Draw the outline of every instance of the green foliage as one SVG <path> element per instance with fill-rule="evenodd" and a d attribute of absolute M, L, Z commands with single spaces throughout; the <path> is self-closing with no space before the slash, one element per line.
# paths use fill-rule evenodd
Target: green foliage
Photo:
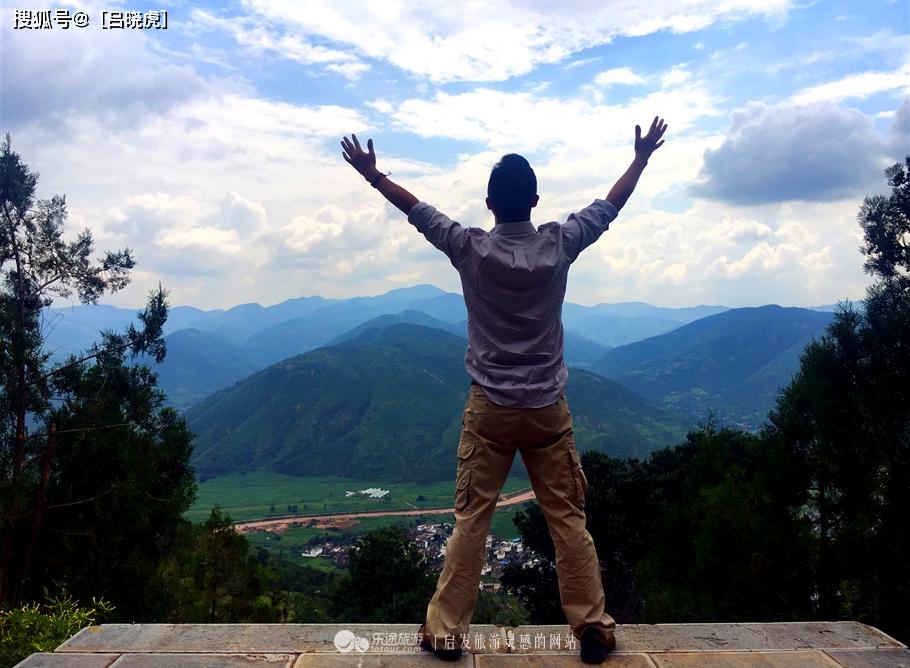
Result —
<path fill-rule="evenodd" d="M 342 576 L 336 569 L 325 569 L 296 564 L 284 559 L 278 558 L 267 551 L 260 549 L 256 558 L 264 568 L 264 590 L 276 615 L 276 621 L 284 621 L 294 623 L 330 623 L 334 621 L 332 614 L 332 594 Z"/>
<path fill-rule="evenodd" d="M 897 162 L 886 170 L 887 182 L 892 188 L 891 194 L 887 197 L 879 195 L 865 198 L 858 215 L 859 222 L 864 234 L 864 245 L 862 249 L 866 256 L 864 268 L 868 273 L 886 280 L 910 274 L 910 154 L 905 159 L 905 166 Z"/>
<path fill-rule="evenodd" d="M 60 403 L 44 418 L 58 426 L 60 435 L 54 463 L 55 474 L 47 486 L 47 500 L 55 508 L 44 517 L 45 530 L 38 535 L 31 573 L 24 583 L 25 594 L 34 596 L 36 587 L 50 577 L 65 579 L 75 595 L 83 599 L 99 591 L 115 603 L 120 622 L 154 618 L 169 607 L 167 591 L 155 578 L 157 564 L 171 548 L 183 513 L 193 501 L 196 486 L 189 460 L 193 441 L 182 418 L 171 408 L 163 406 L 164 396 L 156 389 L 154 376 L 146 366 L 125 366 L 121 357 L 109 354 L 99 358 L 94 365 L 74 365 L 54 379 Z"/>
<path fill-rule="evenodd" d="M 910 364 L 910 290 L 908 242 L 910 227 L 910 184 L 900 162 L 886 170 L 892 195 L 865 198 L 859 216 L 865 239 L 866 271 L 877 278 L 867 291 L 861 312 L 842 306 L 824 335 L 807 347 L 801 359 L 800 371 L 782 394 L 771 416 L 770 435 L 788 444 L 802 461 L 808 486 L 807 513 L 818 541 L 809 563 L 817 575 L 817 614 L 822 618 L 845 617 L 869 623 L 905 640 L 910 637 L 910 568 L 906 567 L 910 544 L 910 527 L 905 516 L 910 505 Z"/>
<path fill-rule="evenodd" d="M 805 496 L 798 466 L 786 448 L 741 431 L 716 428 L 710 424 L 690 434 L 686 444 L 676 450 L 680 457 L 668 485 L 658 491 L 662 501 L 641 559 L 636 568 L 637 581 L 644 600 L 643 616 L 646 621 L 744 621 L 799 620 L 811 613 L 811 573 L 805 565 L 805 555 L 811 551 L 812 544 L 807 522 L 800 516 Z"/>
<path fill-rule="evenodd" d="M 274 621 L 275 612 L 261 596 L 265 592 L 268 581 L 275 576 L 266 572 L 261 555 L 252 553 L 248 539 L 234 530 L 230 517 L 215 506 L 204 524 L 196 525 L 187 522 L 182 525 L 174 551 L 165 557 L 160 566 L 158 575 L 172 594 L 172 607 L 166 615 L 169 619 L 183 623 L 225 623 Z"/>
<path fill-rule="evenodd" d="M 588 525 L 600 558 L 607 611 L 620 622 L 727 621 L 797 619 L 809 610 L 810 593 L 802 560 L 811 547 L 805 522 L 799 516 L 801 504 L 799 470 L 784 448 L 771 446 L 758 437 L 739 430 L 720 429 L 711 423 L 691 432 L 683 445 L 653 453 L 648 460 L 619 460 L 594 452 L 583 453 L 582 460 L 589 483 L 586 510 Z M 556 623 L 561 617 L 554 565 L 555 553 L 543 515 L 536 504 L 515 517 L 525 543 L 544 558 L 542 563 L 530 568 L 510 567 L 503 578 L 504 586 L 525 601 L 534 623 Z"/>
<path fill-rule="evenodd" d="M 95 624 L 100 616 L 110 613 L 114 608 L 103 599 L 97 600 L 93 597 L 91 606 L 80 606 L 63 588 L 60 594 L 51 596 L 45 586 L 43 603 L 27 603 L 12 609 L 0 609 L 0 667 L 7 668 L 16 664 L 35 652 L 51 652 L 62 643 L 84 627 Z"/>
<path fill-rule="evenodd" d="M 169 608 L 155 618 L 156 622 L 185 623 L 333 623 L 331 595 L 341 575 L 336 569 L 297 564 L 284 556 L 253 545 L 247 536 L 236 532 L 231 524 L 231 518 L 215 506 L 205 522 L 198 524 L 185 522 L 180 525 L 173 549 L 161 560 L 155 578 L 169 594 Z"/>
<path fill-rule="evenodd" d="M 337 621 L 349 623 L 360 622 L 407 623 L 422 619 L 425 615 L 427 605 L 435 589 L 436 578 L 430 570 L 422 553 L 399 527 L 385 527 L 366 533 L 350 551 L 350 565 L 348 571 L 339 582 L 333 597 L 333 613 Z"/>
<path fill-rule="evenodd" d="M 494 592 L 484 590 L 479 592 L 476 606 L 471 622 L 473 624 L 493 624 L 499 626 L 508 626 L 513 627 L 530 624 L 528 611 L 519 599 L 502 591 Z"/>
<path fill-rule="evenodd" d="M 565 617 L 561 607 L 555 567 L 552 560 L 545 559 L 534 565 L 523 566 L 514 561 L 505 566 L 501 577 L 502 591 L 516 598 L 528 612 L 528 616 L 530 624 L 551 624 L 564 623 Z M 527 541 L 529 537 L 522 528 L 523 538 Z M 539 521 L 534 521 L 535 526 L 540 527 Z M 545 523 L 541 513 L 538 518 Z M 516 523 L 520 522 L 518 517 Z"/>

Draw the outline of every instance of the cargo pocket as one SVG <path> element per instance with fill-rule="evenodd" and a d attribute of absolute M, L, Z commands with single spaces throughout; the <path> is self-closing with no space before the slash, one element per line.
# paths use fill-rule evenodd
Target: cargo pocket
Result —
<path fill-rule="evenodd" d="M 575 504 L 581 509 L 585 509 L 586 495 L 588 487 L 588 482 L 583 470 L 579 454 L 574 447 L 569 450 L 569 465 L 573 480 L 573 487 Z"/>
<path fill-rule="evenodd" d="M 457 511 L 462 511 L 467 507 L 470 501 L 470 483 L 472 470 L 460 464 L 456 479 L 455 499 L 454 508 Z"/>
<path fill-rule="evenodd" d="M 476 446 L 476 438 L 474 435 L 467 432 L 463 432 L 459 442 L 457 453 L 458 459 L 462 461 L 470 458 Z"/>

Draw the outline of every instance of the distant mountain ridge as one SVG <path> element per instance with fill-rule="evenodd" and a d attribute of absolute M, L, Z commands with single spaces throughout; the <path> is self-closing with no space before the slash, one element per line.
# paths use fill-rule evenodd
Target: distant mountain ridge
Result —
<path fill-rule="evenodd" d="M 326 345 L 374 318 L 415 311 L 435 319 L 436 326 L 454 333 L 459 327 L 464 337 L 467 315 L 462 294 L 446 292 L 427 283 L 388 291 L 380 295 L 339 299 L 311 296 L 291 299 L 266 307 L 254 303 L 207 311 L 188 306 L 171 307 L 165 327 L 167 355 L 163 364 L 155 367 L 159 372 L 161 385 L 174 405 L 182 409 L 235 381 L 241 369 L 255 371 L 283 359 Z M 565 353 L 568 364 L 585 369 L 600 358 L 609 346 L 617 345 L 667 331 L 679 326 L 677 309 L 669 309 L 670 317 L 662 318 L 660 307 L 651 307 L 647 315 L 628 317 L 607 312 L 609 305 L 589 307 L 568 303 L 564 305 Z M 104 328 L 119 330 L 136 321 L 137 310 L 102 305 L 78 306 L 46 309 L 46 348 L 57 362 L 70 353 L 78 353 L 99 339 L 98 332 Z M 230 370 L 216 371 L 207 360 L 220 359 L 230 360 Z M 196 334 L 175 336 L 181 330 L 194 330 Z"/>
<path fill-rule="evenodd" d="M 833 317 L 833 313 L 770 305 L 761 307 L 734 309 L 697 320 L 665 334 L 609 350 L 591 369 L 626 386 L 645 397 L 693 416 L 706 417 L 709 410 L 716 410 L 722 420 L 753 428 L 761 423 L 774 402 L 779 388 L 787 383 L 798 366 L 799 354 L 812 337 L 820 335 Z"/>
<path fill-rule="evenodd" d="M 466 337 L 466 312 L 462 294 L 446 292 L 427 283 L 388 291 L 380 295 L 337 300 L 314 296 L 290 299 L 268 307 L 247 303 L 228 309 L 202 310 L 188 306 L 171 307 L 165 329 L 168 353 L 163 364 L 155 366 L 161 386 L 174 406 L 183 409 L 251 373 L 283 359 L 339 341 L 378 317 L 401 322 L 421 322 Z M 563 305 L 566 363 L 572 367 L 591 369 L 613 348 L 665 334 L 697 319 L 728 311 L 724 306 L 700 306 L 684 308 L 663 308 L 640 302 L 583 306 L 569 302 Z M 98 331 L 103 328 L 122 329 L 135 320 L 137 310 L 101 305 L 47 309 L 45 318 L 46 348 L 57 362 L 69 353 L 82 351 L 99 338 Z M 785 375 L 795 364 L 781 366 L 778 376 Z M 223 360 L 226 368 L 217 370 L 214 360 Z M 767 385 L 756 379 L 759 392 Z M 828 310 L 826 305 L 814 309 Z"/>
<path fill-rule="evenodd" d="M 165 335 L 186 328 L 217 332 L 236 343 L 245 343 L 258 333 L 267 338 L 266 330 L 298 319 L 313 322 L 307 317 L 321 311 L 321 318 L 338 321 L 339 330 L 321 344 L 351 328 L 380 315 L 410 310 L 417 310 L 444 321 L 455 323 L 464 322 L 467 316 L 462 294 L 444 291 L 427 283 L 391 290 L 380 295 L 339 299 L 310 296 L 291 299 L 266 307 L 255 303 L 241 304 L 228 309 L 203 310 L 190 306 L 171 306 L 165 328 Z M 723 310 L 727 307 L 693 307 L 689 309 L 662 308 L 642 303 L 601 304 L 591 307 L 565 302 L 563 323 L 567 329 L 607 346 L 620 345 L 665 332 L 677 326 L 703 316 L 702 310 Z M 59 355 L 80 350 L 97 339 L 98 330 L 106 327 L 120 329 L 135 321 L 139 308 L 132 309 L 100 304 L 47 308 L 45 314 L 48 349 L 59 350 Z M 353 311 L 360 315 L 346 315 Z"/>
<path fill-rule="evenodd" d="M 369 328 L 354 337 L 279 362 L 209 396 L 186 411 L 187 424 L 196 435 L 196 449 L 192 463 L 202 478 L 264 468 L 295 475 L 336 475 L 397 480 L 424 480 L 449 479 L 454 473 L 456 449 L 469 382 L 463 364 L 465 339 L 442 330 L 417 324 L 395 323 Z M 644 456 L 655 449 L 680 441 L 688 426 L 674 414 L 648 402 L 611 381 L 578 369 L 572 369 L 566 393 L 572 408 L 578 447 L 600 449 L 617 456 Z"/>
<path fill-rule="evenodd" d="M 253 360 L 248 357 L 242 346 L 226 338 L 219 332 L 189 328 L 176 331 L 165 337 L 166 355 L 165 363 L 157 364 L 152 359 L 140 358 L 158 374 L 158 384 L 165 392 L 171 405 L 182 408 L 191 405 L 201 398 L 230 385 L 250 375 L 260 368 Z"/>

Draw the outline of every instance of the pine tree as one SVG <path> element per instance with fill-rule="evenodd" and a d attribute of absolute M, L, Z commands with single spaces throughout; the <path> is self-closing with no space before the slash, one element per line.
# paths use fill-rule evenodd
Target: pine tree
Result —
<path fill-rule="evenodd" d="M 56 195 L 46 200 L 35 196 L 39 177 L 12 149 L 9 133 L 0 146 L 0 605 L 17 603 L 24 593 L 39 545 L 47 550 L 48 544 L 39 540 L 48 517 L 91 508 L 105 492 L 82 490 L 83 496 L 74 496 L 72 481 L 62 478 L 57 464 L 86 435 L 116 426 L 105 422 L 86 423 L 79 413 L 81 391 L 86 390 L 86 373 L 103 382 L 104 373 L 122 371 L 125 355 L 146 354 L 161 362 L 165 352 L 162 329 L 167 316 L 166 292 L 160 287 L 151 293 L 146 308 L 138 314 L 141 327 L 131 325 L 124 333 L 102 332 L 100 341 L 79 357 L 74 355 L 58 366 L 49 368 L 49 354 L 43 351 L 42 312 L 56 297 L 69 298 L 75 294 L 82 304 L 94 304 L 107 292 L 115 292 L 128 285 L 135 262 L 130 248 L 106 252 L 99 261 L 92 260 L 94 245 L 90 229 L 81 230 L 71 242 L 62 238 L 67 214 L 65 196 Z M 109 414 L 114 413 L 111 403 L 132 402 L 137 410 L 141 401 L 136 395 L 107 395 Z M 154 384 L 150 376 L 129 386 L 137 392 Z M 181 430 L 173 416 L 166 417 L 160 428 Z M 63 401 L 62 406 L 52 407 L 53 400 Z M 82 462 L 83 469 L 98 462 Z M 74 534 L 81 527 L 68 527 Z"/>
<path fill-rule="evenodd" d="M 795 379 L 784 389 L 770 418 L 774 434 L 788 443 L 804 462 L 811 499 L 806 513 L 813 520 L 817 546 L 813 556 L 819 617 L 827 619 L 838 617 L 865 621 L 907 641 L 910 635 L 910 569 L 906 558 L 910 550 L 910 525 L 906 517 L 910 501 L 910 317 L 910 155 L 904 168 L 899 162 L 886 171 L 892 194 L 865 198 L 858 216 L 864 235 L 865 270 L 874 278 L 860 309 L 842 305 L 822 337 L 805 348 Z"/>

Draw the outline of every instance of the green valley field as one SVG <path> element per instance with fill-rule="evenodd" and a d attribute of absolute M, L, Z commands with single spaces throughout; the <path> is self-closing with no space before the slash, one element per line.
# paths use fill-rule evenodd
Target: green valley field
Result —
<path fill-rule="evenodd" d="M 274 472 L 258 471 L 247 474 L 237 474 L 211 479 L 199 485 L 196 503 L 183 515 L 189 520 L 198 523 L 204 521 L 217 504 L 234 522 L 303 515 L 321 516 L 368 511 L 412 511 L 418 508 L 451 508 L 454 501 L 454 481 L 439 481 L 424 483 L 383 483 L 372 480 L 355 480 L 333 476 L 297 477 Z M 454 515 L 445 513 L 422 516 L 405 516 L 387 515 L 344 521 L 341 528 L 330 526 L 290 526 L 278 533 L 264 530 L 245 533 L 254 548 L 265 548 L 296 564 L 334 570 L 331 560 L 325 557 L 302 557 L 301 553 L 309 543 L 329 539 L 337 543 L 350 544 L 367 531 L 390 525 L 413 527 L 422 523 L 454 523 Z M 509 539 L 520 535 L 513 522 L 513 516 L 523 504 L 500 508 L 493 516 L 490 533 L 500 539 Z M 528 479 L 509 477 L 503 487 L 503 495 L 530 489 Z M 359 495 L 346 497 L 344 492 L 372 488 L 388 489 L 390 493 L 380 500 Z M 289 512 L 288 506 L 296 506 L 297 512 Z"/>
<path fill-rule="evenodd" d="M 374 480 L 355 480 L 333 476 L 298 477 L 274 472 L 258 471 L 247 474 L 237 474 L 211 479 L 199 484 L 197 501 L 183 516 L 194 522 L 203 522 L 216 504 L 234 521 L 245 521 L 292 515 L 322 515 L 369 511 L 411 510 L 422 508 L 451 508 L 454 500 L 454 481 L 384 483 Z M 336 530 L 307 527 L 291 527 L 284 535 L 284 541 L 303 543 L 317 536 L 339 535 Z M 404 518 L 386 516 L 359 520 L 349 531 L 360 533 L 366 529 L 405 521 L 419 523 L 414 517 Z M 496 512 L 491 530 L 496 535 L 511 536 L 515 531 L 510 519 L 516 508 L 512 507 Z M 344 493 L 373 487 L 390 490 L 381 500 L 359 495 L 348 497 Z M 509 477 L 501 493 L 508 494 L 529 488 L 528 479 Z M 430 522 L 453 522 L 451 515 L 432 515 Z"/>

